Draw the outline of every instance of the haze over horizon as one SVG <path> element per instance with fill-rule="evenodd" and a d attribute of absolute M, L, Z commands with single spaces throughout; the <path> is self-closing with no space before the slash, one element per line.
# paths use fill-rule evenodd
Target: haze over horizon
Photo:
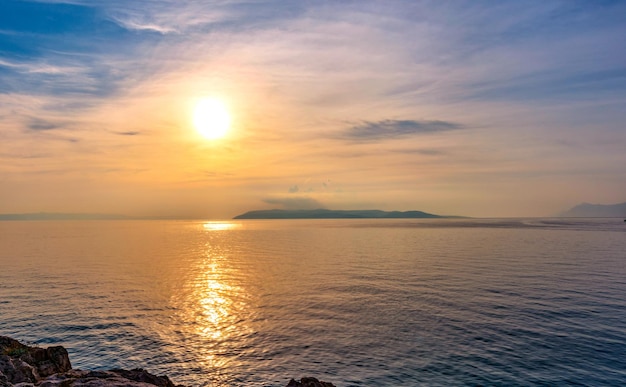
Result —
<path fill-rule="evenodd" d="M 484 217 L 541 216 L 559 213 L 583 202 L 610 204 L 626 202 L 626 49 L 626 2 L 534 1 L 501 2 L 361 1 L 334 2 L 242 1 L 3 0 L 0 4 L 0 213 L 110 213 L 134 216 L 181 216 L 227 218 L 253 209 L 302 208 L 417 210 L 436 214 Z M 228 129 L 224 137 L 201 132 L 194 109 L 209 96 L 212 117 L 223 115 L 219 124 Z"/>

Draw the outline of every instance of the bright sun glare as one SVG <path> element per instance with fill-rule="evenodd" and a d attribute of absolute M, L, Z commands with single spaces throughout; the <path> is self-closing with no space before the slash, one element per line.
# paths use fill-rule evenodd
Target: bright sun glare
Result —
<path fill-rule="evenodd" d="M 228 110 L 224 103 L 218 99 L 210 98 L 206 98 L 198 101 L 195 107 L 193 119 L 194 126 L 201 135 L 208 139 L 217 139 L 223 137 L 227 132 L 230 126 L 231 118 Z"/>

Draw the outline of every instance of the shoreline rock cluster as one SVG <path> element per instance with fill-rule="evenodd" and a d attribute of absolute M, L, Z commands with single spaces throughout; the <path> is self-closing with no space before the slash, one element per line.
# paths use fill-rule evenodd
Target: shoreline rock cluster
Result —
<path fill-rule="evenodd" d="M 27 346 L 12 338 L 0 336 L 0 387 L 153 387 L 186 387 L 182 385 L 175 385 L 166 375 L 160 376 L 154 375 L 140 368 L 130 370 L 114 369 L 107 371 L 97 371 L 81 370 L 72 368 L 67 350 L 61 346 L 55 346 L 44 348 Z M 292 379 L 286 387 L 336 387 L 331 383 L 323 382 L 311 377 L 305 377 L 298 381 Z"/>

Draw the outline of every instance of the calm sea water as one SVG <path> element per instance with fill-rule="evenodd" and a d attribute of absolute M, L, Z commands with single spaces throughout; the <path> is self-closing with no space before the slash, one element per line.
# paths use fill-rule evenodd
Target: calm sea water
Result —
<path fill-rule="evenodd" d="M 43 346 L 60 344 L 68 348 L 74 368 L 94 369 L 143 367 L 154 373 L 167 373 L 175 382 L 195 386 L 285 386 L 290 377 L 313 376 L 344 386 L 578 385 L 597 386 L 626 386 L 626 225 L 622 219 L 503 219 L 497 220 L 326 220 L 198 222 L 190 221 L 98 221 L 0 222 L 0 334 Z"/>

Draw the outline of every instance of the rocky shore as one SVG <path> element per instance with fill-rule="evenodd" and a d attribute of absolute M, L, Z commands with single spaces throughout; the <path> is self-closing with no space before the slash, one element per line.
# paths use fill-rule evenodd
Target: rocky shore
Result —
<path fill-rule="evenodd" d="M 93 371 L 72 369 L 67 350 L 61 346 L 54 346 L 46 348 L 33 347 L 25 345 L 9 337 L 0 336 L 0 387 L 141 387 L 185 387 L 174 383 L 166 376 L 156 376 L 142 369 L 125 370 L 121 369 L 114 369 L 107 371 Z M 336 387 L 331 383 L 323 382 L 311 377 L 306 377 L 298 381 L 291 379 L 286 387 Z"/>

